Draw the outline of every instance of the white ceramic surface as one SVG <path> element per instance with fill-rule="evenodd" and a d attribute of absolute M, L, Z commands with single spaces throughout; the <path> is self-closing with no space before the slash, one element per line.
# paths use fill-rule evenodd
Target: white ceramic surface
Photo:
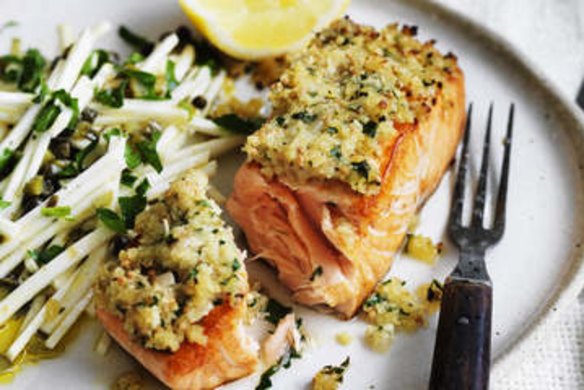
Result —
<path fill-rule="evenodd" d="M 507 232 L 502 242 L 488 254 L 489 269 L 495 287 L 493 337 L 494 381 L 514 365 L 518 351 L 527 343 L 533 326 L 544 320 L 556 306 L 561 306 L 574 297 L 583 283 L 580 242 L 583 237 L 583 222 L 576 211 L 582 209 L 582 148 L 584 130 L 575 110 L 564 101 L 508 48 L 491 35 L 463 19 L 437 6 L 416 1 L 378 1 L 354 0 L 348 13 L 358 21 L 380 26 L 395 21 L 419 25 L 421 39 L 437 38 L 440 49 L 456 53 L 466 74 L 468 98 L 475 104 L 475 135 L 481 133 L 489 101 L 495 101 L 495 140 L 502 138 L 508 105 L 512 100 L 517 106 Z M 295 361 L 290 369 L 282 371 L 273 378 L 275 389 L 306 389 L 312 375 L 323 365 L 340 363 L 346 355 L 351 355 L 351 366 L 346 376 L 344 389 L 365 389 L 372 385 L 377 389 L 421 389 L 427 386 L 436 322 L 434 318 L 428 328 L 412 334 L 398 336 L 390 352 L 382 355 L 368 351 L 360 341 L 366 325 L 360 320 L 345 322 L 302 308 L 298 308 L 313 342 L 301 360 Z M 55 24 L 65 22 L 78 29 L 105 19 L 117 25 L 122 23 L 153 37 L 186 21 L 174 1 L 105 0 L 90 3 L 71 0 L 0 0 L 0 23 L 12 19 L 18 20 L 21 26 L 0 33 L 0 49 L 7 48 L 11 35 L 22 36 L 24 46 L 40 47 L 43 52 L 54 54 L 56 47 Z M 82 335 L 63 357 L 26 368 L 17 377 L 11 388 L 52 388 L 68 389 L 107 388 L 120 373 L 137 366 L 116 347 L 104 358 L 91 352 L 98 326 L 94 323 L 85 327 Z M 406 279 L 411 287 L 435 277 L 441 279 L 453 268 L 457 251 L 446 241 L 445 254 L 434 269 L 400 255 L 390 273 Z M 418 232 L 443 241 L 452 179 L 447 174 L 439 189 L 423 210 Z M 227 192 L 234 166 L 233 161 L 227 161 L 218 180 Z M 345 330 L 355 336 L 355 340 L 348 348 L 335 344 L 334 334 Z M 249 271 L 259 273 L 262 280 L 273 280 L 272 274 L 259 264 L 252 264 Z M 254 388 L 257 376 L 227 386 L 231 389 Z M 107 47 L 120 48 L 120 40 L 112 32 L 104 42 Z M 286 295 L 276 284 L 267 282 L 269 289 L 279 296 Z M 495 149 L 494 164 L 498 166 L 501 150 Z"/>

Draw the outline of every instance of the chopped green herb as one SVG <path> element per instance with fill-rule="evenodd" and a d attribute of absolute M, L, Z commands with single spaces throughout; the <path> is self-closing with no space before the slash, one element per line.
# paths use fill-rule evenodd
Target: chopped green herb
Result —
<path fill-rule="evenodd" d="M 368 178 L 369 174 L 370 167 L 367 161 L 363 160 L 364 161 L 350 163 L 352 164 L 352 169 L 358 173 L 358 174 L 366 179 Z"/>
<path fill-rule="evenodd" d="M 226 114 L 221 116 L 220 116 L 213 119 L 213 122 L 219 126 L 229 131 L 236 133 L 248 135 L 259 129 L 263 124 L 266 120 L 263 118 L 259 118 L 245 119 L 235 114 Z"/>
<path fill-rule="evenodd" d="M 125 65 L 130 64 L 135 64 L 144 60 L 144 56 L 142 54 L 135 52 L 133 52 L 128 58 L 125 63 Z"/>
<path fill-rule="evenodd" d="M 147 192 L 150 188 L 151 187 L 149 182 L 147 178 L 144 178 L 136 188 L 136 193 L 141 196 L 145 196 Z"/>
<path fill-rule="evenodd" d="M 0 57 L 0 80 L 11 83 L 15 83 L 19 81 L 22 73 L 22 61 L 19 57 L 12 55 L 7 55 Z"/>
<path fill-rule="evenodd" d="M 310 281 L 314 281 L 315 279 L 323 274 L 323 269 L 320 265 L 315 268 L 310 277 Z"/>
<path fill-rule="evenodd" d="M 314 122 L 318 116 L 316 115 L 318 114 L 311 114 L 305 111 L 301 111 L 293 114 L 291 116 L 292 119 L 299 120 L 307 124 L 310 123 Z"/>
<path fill-rule="evenodd" d="M 372 307 L 377 305 L 386 300 L 380 295 L 381 294 L 375 293 L 372 295 L 365 301 L 364 306 L 365 307 Z"/>
<path fill-rule="evenodd" d="M 292 309 L 288 307 L 283 305 L 279 302 L 275 300 L 270 298 L 267 304 L 266 309 L 267 315 L 265 320 L 275 325 L 277 325 L 280 320 L 288 314 L 292 312 Z"/>
<path fill-rule="evenodd" d="M 125 151 L 124 155 L 126 164 L 129 169 L 133 169 L 137 167 L 142 161 L 141 155 L 129 144 L 127 143 L 125 147 Z"/>
<path fill-rule="evenodd" d="M 57 245 L 51 245 L 44 250 L 40 251 L 34 250 L 29 250 L 28 255 L 35 260 L 38 264 L 43 265 L 49 263 L 53 259 L 63 252 L 65 248 L 61 246 Z"/>
<path fill-rule="evenodd" d="M 171 95 L 170 94 L 179 84 L 178 80 L 176 79 L 175 72 L 175 64 L 172 60 L 167 60 L 166 67 L 165 75 L 166 83 L 166 89 L 167 95 Z"/>
<path fill-rule="evenodd" d="M 113 128 L 111 129 L 110 129 L 105 132 L 104 133 L 104 138 L 109 142 L 112 136 L 121 137 L 122 135 L 122 133 L 120 129 L 118 128 Z"/>
<path fill-rule="evenodd" d="M 285 118 L 281 116 L 279 116 L 275 118 L 276 122 L 279 126 L 283 126 L 285 123 Z"/>
<path fill-rule="evenodd" d="M 35 103 L 40 104 L 44 102 L 50 95 L 50 91 L 48 86 L 44 79 L 45 78 L 42 78 L 40 83 L 40 87 L 37 96 L 32 100 L 34 104 Z"/>
<path fill-rule="evenodd" d="M 87 157 L 97 146 L 99 141 L 99 137 L 97 137 L 91 141 L 89 145 L 79 151 L 75 156 L 75 162 L 77 169 L 79 172 L 83 171 L 84 167 L 84 162 Z"/>
<path fill-rule="evenodd" d="M 134 183 L 136 182 L 138 178 L 132 174 L 129 170 L 126 169 L 122 171 L 121 180 L 120 179 L 121 184 L 127 187 L 133 187 Z"/>
<path fill-rule="evenodd" d="M 96 101 L 104 105 L 115 108 L 119 108 L 123 106 L 124 100 L 125 91 L 129 82 L 125 79 L 120 82 L 120 85 L 117 87 L 112 89 L 96 90 L 94 94 Z"/>
<path fill-rule="evenodd" d="M 140 195 L 136 195 L 129 197 L 122 197 L 118 198 L 118 202 L 125 225 L 126 228 L 130 229 L 134 227 L 135 219 L 137 215 L 145 209 L 147 204 L 147 200 L 144 196 Z"/>
<path fill-rule="evenodd" d="M 341 159 L 342 157 L 342 153 L 340 145 L 335 145 L 330 151 L 331 156 L 337 159 Z"/>
<path fill-rule="evenodd" d="M 44 132 L 48 130 L 52 125 L 61 112 L 61 108 L 53 102 L 49 101 L 40 111 L 35 118 L 32 127 L 33 131 L 38 132 Z"/>
<path fill-rule="evenodd" d="M 22 59 L 22 73 L 17 87 L 22 91 L 27 92 L 34 92 L 40 83 L 43 77 L 43 72 L 46 62 L 44 58 L 37 49 L 29 49 L 27 51 Z"/>
<path fill-rule="evenodd" d="M 343 378 L 344 374 L 349 366 L 350 362 L 350 358 L 347 356 L 343 362 L 339 366 L 335 366 L 329 365 L 325 366 L 319 373 L 320 374 L 333 376 L 334 380 L 339 384 L 343 382 Z"/>
<path fill-rule="evenodd" d="M 129 69 L 123 69 L 121 73 L 129 78 L 135 80 L 145 89 L 145 93 L 135 96 L 138 98 L 150 99 L 153 98 L 158 98 L 155 91 L 156 77 L 154 74 L 137 70 Z"/>
<path fill-rule="evenodd" d="M 11 204 L 11 202 L 5 200 L 0 197 L 0 210 L 2 210 L 8 208 Z"/>
<path fill-rule="evenodd" d="M 269 389 L 273 386 L 271 378 L 283 367 L 287 369 L 291 366 L 292 359 L 296 359 L 302 357 L 293 347 L 289 350 L 279 359 L 277 363 L 270 367 L 261 375 L 260 380 L 258 384 L 255 388 L 255 390 L 264 390 Z"/>
<path fill-rule="evenodd" d="M 98 49 L 93 51 L 86 60 L 81 70 L 81 75 L 85 75 L 92 79 L 95 76 L 102 66 L 110 60 L 110 56 L 108 52 L 102 49 Z"/>
<path fill-rule="evenodd" d="M 118 33 L 121 38 L 128 44 L 132 46 L 140 52 L 144 56 L 150 54 L 154 48 L 154 43 L 143 37 L 133 32 L 124 26 L 120 26 Z"/>
<path fill-rule="evenodd" d="M 70 216 L 71 214 L 71 207 L 69 206 L 57 206 L 53 207 L 45 207 L 41 208 L 41 215 L 46 217 L 65 218 Z"/>
<path fill-rule="evenodd" d="M 14 160 L 15 154 L 11 149 L 6 148 L 5 147 L 0 154 L 0 173 L 4 172 L 4 171 L 11 163 Z"/>
<path fill-rule="evenodd" d="M 112 210 L 105 208 L 97 208 L 96 212 L 98 219 L 107 227 L 114 232 L 124 234 L 126 230 L 124 222 L 120 216 Z"/>
<path fill-rule="evenodd" d="M 241 264 L 237 258 L 236 258 L 233 260 L 232 269 L 234 272 L 239 270 L 240 269 L 242 265 Z"/>
<path fill-rule="evenodd" d="M 364 134 L 372 138 L 376 137 L 376 133 L 378 125 L 377 123 L 373 121 L 369 121 L 363 125 L 363 130 L 362 130 Z"/>
<path fill-rule="evenodd" d="M 336 127 L 332 127 L 330 126 L 326 128 L 327 133 L 333 135 L 338 133 L 338 128 Z"/>
<path fill-rule="evenodd" d="M 142 141 L 136 144 L 137 149 L 140 154 L 142 161 L 150 165 L 159 173 L 162 171 L 163 167 L 159 156 L 156 149 L 156 146 L 162 134 L 158 131 L 155 131 L 149 141 Z"/>

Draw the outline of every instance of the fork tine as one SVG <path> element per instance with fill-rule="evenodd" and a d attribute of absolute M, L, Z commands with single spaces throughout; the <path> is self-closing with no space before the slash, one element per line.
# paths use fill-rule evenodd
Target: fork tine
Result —
<path fill-rule="evenodd" d="M 485 206 L 486 190 L 488 174 L 489 161 L 490 143 L 492 119 L 493 107 L 493 103 L 491 103 L 489 109 L 483 149 L 482 159 L 480 173 L 474 201 L 471 226 L 479 227 L 483 226 L 483 218 Z"/>
<path fill-rule="evenodd" d="M 452 228 L 458 227 L 461 225 L 463 209 L 465 189 L 465 183 L 469 151 L 468 146 L 470 137 L 472 110 L 472 102 L 468 108 L 465 128 L 462 147 L 460 160 L 454 191 L 451 209 L 450 220 L 449 226 Z"/>
<path fill-rule="evenodd" d="M 513 127 L 514 117 L 514 106 L 513 102 L 510 106 L 506 137 L 505 140 L 503 162 L 495 212 L 495 220 L 493 228 L 493 232 L 497 238 L 501 238 L 504 232 L 505 226 L 506 202 L 510 164 L 510 159 L 512 144 Z"/>

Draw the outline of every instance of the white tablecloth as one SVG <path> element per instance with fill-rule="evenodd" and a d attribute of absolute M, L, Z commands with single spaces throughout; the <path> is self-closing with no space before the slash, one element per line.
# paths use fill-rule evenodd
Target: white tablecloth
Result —
<path fill-rule="evenodd" d="M 560 89 L 569 99 L 574 99 L 584 77 L 584 0 L 437 0 L 469 16 L 479 22 L 500 33 L 531 59 Z M 584 389 L 584 295 L 580 294 L 580 299 L 534 334 L 534 340 L 519 367 L 494 383 L 492 387 L 496 389 L 513 390 Z"/>

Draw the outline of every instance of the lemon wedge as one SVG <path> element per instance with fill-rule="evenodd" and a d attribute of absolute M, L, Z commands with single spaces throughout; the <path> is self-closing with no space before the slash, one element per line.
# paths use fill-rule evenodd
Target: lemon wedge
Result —
<path fill-rule="evenodd" d="M 275 56 L 300 48 L 310 37 L 312 32 L 324 27 L 344 12 L 350 0 L 179 0 L 179 3 L 186 14 L 199 31 L 203 34 L 217 47 L 233 57 L 244 59 L 256 59 Z"/>

